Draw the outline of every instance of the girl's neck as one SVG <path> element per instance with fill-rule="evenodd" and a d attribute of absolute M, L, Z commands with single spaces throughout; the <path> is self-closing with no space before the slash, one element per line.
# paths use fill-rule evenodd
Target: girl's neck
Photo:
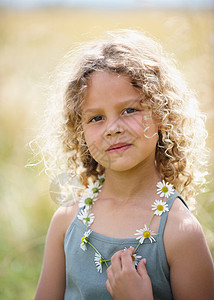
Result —
<path fill-rule="evenodd" d="M 153 166 L 148 169 L 147 168 L 143 168 L 139 170 L 134 169 L 122 172 L 118 172 L 108 169 L 105 173 L 105 178 L 106 178 L 101 194 L 105 197 L 117 199 L 118 202 L 125 202 L 132 201 L 140 197 L 144 196 L 150 198 L 156 189 L 156 185 L 161 179 L 159 174 L 154 164 Z"/>

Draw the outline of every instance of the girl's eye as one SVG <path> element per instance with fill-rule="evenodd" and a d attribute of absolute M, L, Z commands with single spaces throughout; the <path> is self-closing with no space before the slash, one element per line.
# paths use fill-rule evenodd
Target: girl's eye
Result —
<path fill-rule="evenodd" d="M 127 108 L 124 112 L 124 114 L 130 114 L 135 112 L 138 111 L 137 109 L 133 108 Z"/>
<path fill-rule="evenodd" d="M 103 120 L 103 117 L 101 116 L 96 116 L 92 118 L 89 120 L 89 124 L 91 122 L 97 122 Z"/>

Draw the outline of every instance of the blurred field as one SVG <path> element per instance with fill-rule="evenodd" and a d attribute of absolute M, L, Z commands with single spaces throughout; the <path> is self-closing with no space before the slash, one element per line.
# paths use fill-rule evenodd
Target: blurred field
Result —
<path fill-rule="evenodd" d="M 210 11 L 197 12 L 181 11 L 152 11 L 108 12 L 51 9 L 23 12 L 1 11 L 0 16 L 0 168 L 1 172 L 0 183 L 0 299 L 33 299 L 41 267 L 45 237 L 51 216 L 56 207 L 49 195 L 49 182 L 44 174 L 39 176 L 37 168 L 24 168 L 31 154 L 24 145 L 34 137 L 34 131 L 38 124 L 38 118 L 42 112 L 46 98 L 46 89 L 49 83 L 49 76 L 63 55 L 79 42 L 91 39 L 103 31 L 118 28 L 128 28 L 143 29 L 161 41 L 166 50 L 175 54 L 179 62 L 179 66 L 191 86 L 198 94 L 202 110 L 208 115 L 207 126 L 209 132 L 208 145 L 213 151 L 214 147 L 214 78 L 213 74 L 214 60 L 213 56 L 214 46 L 214 13 Z M 203 226 L 212 255 L 214 256 L 214 185 L 211 180 L 208 191 L 198 197 L 198 213 L 197 217 Z M 212 155 L 211 162 L 210 179 L 212 179 L 214 170 L 213 166 L 214 160 Z"/>

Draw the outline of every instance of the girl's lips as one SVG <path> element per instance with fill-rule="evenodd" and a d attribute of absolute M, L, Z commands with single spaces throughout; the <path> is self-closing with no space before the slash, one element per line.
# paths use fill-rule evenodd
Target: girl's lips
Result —
<path fill-rule="evenodd" d="M 107 152 L 110 153 L 115 153 L 122 152 L 126 150 L 131 147 L 131 144 L 115 144 L 108 148 Z"/>

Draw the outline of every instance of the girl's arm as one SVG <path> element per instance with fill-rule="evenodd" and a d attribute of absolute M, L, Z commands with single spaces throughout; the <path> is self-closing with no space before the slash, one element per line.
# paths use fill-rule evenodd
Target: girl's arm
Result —
<path fill-rule="evenodd" d="M 212 259 L 200 224 L 178 199 L 173 205 L 168 216 L 167 225 L 164 234 L 164 242 L 167 258 L 170 268 L 170 278 L 173 295 L 175 300 L 214 300 L 214 271 Z M 133 266 L 131 258 L 134 248 L 130 248 L 125 251 L 118 251 L 111 259 L 112 264 L 107 270 L 108 279 L 106 283 L 107 289 L 115 300 L 134 299 L 132 300 L 143 299 L 148 300 L 153 299 L 151 282 L 146 270 L 145 263 L 143 259 L 138 263 L 137 272 Z"/>
<path fill-rule="evenodd" d="M 174 299 L 183 300 L 210 300 L 214 299 L 214 272 L 212 259 L 208 247 L 200 224 L 190 212 L 183 206 L 179 200 L 174 203 L 168 216 L 167 225 L 164 234 L 164 240 L 167 258 L 170 268 L 170 278 Z"/>
<path fill-rule="evenodd" d="M 55 213 L 51 221 L 46 240 L 43 266 L 35 298 L 35 300 L 59 300 L 64 299 L 65 285 L 65 267 L 64 244 L 64 237 L 67 229 L 70 224 L 74 218 L 79 207 L 75 206 L 66 208 L 60 207 Z"/>

